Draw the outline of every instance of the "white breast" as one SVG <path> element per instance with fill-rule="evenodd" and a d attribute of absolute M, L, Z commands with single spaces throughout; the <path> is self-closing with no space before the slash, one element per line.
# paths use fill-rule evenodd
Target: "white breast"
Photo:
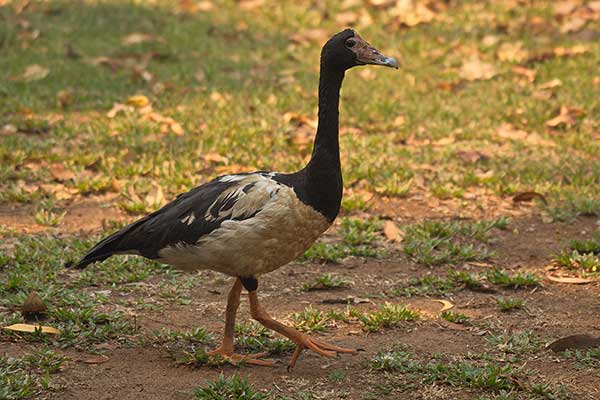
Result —
<path fill-rule="evenodd" d="M 160 250 L 160 261 L 185 270 L 210 269 L 236 276 L 255 276 L 272 271 L 286 264 L 305 252 L 324 231 L 330 226 L 330 222 L 321 214 L 303 203 L 298 199 L 292 188 L 280 184 L 278 190 L 255 216 L 241 221 L 229 220 L 224 221 L 219 228 L 201 238 L 196 245 L 177 245 Z"/>

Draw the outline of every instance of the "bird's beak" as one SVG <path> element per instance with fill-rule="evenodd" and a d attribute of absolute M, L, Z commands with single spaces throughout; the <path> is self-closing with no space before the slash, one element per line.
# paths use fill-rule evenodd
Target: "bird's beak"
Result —
<path fill-rule="evenodd" d="M 376 49 L 357 35 L 354 37 L 357 41 L 357 45 L 353 49 L 357 56 L 357 61 L 362 64 L 380 65 L 383 66 L 392 67 L 398 69 L 399 65 L 398 61 L 394 58 L 383 55 L 380 51 Z"/>

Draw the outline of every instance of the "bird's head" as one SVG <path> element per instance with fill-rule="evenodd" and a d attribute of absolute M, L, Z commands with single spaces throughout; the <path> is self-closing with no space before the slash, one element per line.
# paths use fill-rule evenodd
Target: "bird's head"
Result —
<path fill-rule="evenodd" d="M 398 68 L 399 64 L 395 58 L 389 57 L 384 55 L 359 36 L 353 29 L 346 29 L 331 37 L 323 47 L 321 55 L 321 62 L 344 70 L 357 66 L 370 64 Z"/>

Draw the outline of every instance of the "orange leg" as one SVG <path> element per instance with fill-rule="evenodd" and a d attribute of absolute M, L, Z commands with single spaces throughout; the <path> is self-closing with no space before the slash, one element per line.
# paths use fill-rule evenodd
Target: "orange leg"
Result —
<path fill-rule="evenodd" d="M 319 340 L 313 339 L 306 335 L 273 319 L 259 304 L 256 291 L 249 291 L 250 309 L 252 317 L 267 328 L 277 332 L 293 341 L 297 346 L 288 366 L 288 370 L 293 368 L 302 350 L 306 348 L 310 349 L 323 356 L 329 357 L 333 357 L 338 353 L 346 353 L 355 354 L 356 350 L 335 346 Z"/>
<path fill-rule="evenodd" d="M 273 362 L 269 360 L 261 360 L 257 358 L 265 357 L 266 353 L 262 353 L 247 355 L 239 355 L 234 352 L 234 339 L 236 314 L 240 303 L 240 297 L 243 285 L 239 277 L 235 282 L 228 296 L 225 317 L 225 326 L 223 339 L 220 347 L 210 352 L 209 355 L 219 355 L 232 364 L 235 365 L 241 362 L 249 364 L 265 366 L 274 366 Z"/>

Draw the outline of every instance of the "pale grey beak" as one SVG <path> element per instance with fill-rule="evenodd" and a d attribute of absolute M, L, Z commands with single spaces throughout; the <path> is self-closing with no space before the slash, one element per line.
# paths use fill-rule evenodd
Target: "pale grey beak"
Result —
<path fill-rule="evenodd" d="M 391 57 L 386 57 L 382 60 L 380 65 L 391 67 L 398 69 L 399 68 L 399 64 L 397 60 L 395 58 Z"/>

